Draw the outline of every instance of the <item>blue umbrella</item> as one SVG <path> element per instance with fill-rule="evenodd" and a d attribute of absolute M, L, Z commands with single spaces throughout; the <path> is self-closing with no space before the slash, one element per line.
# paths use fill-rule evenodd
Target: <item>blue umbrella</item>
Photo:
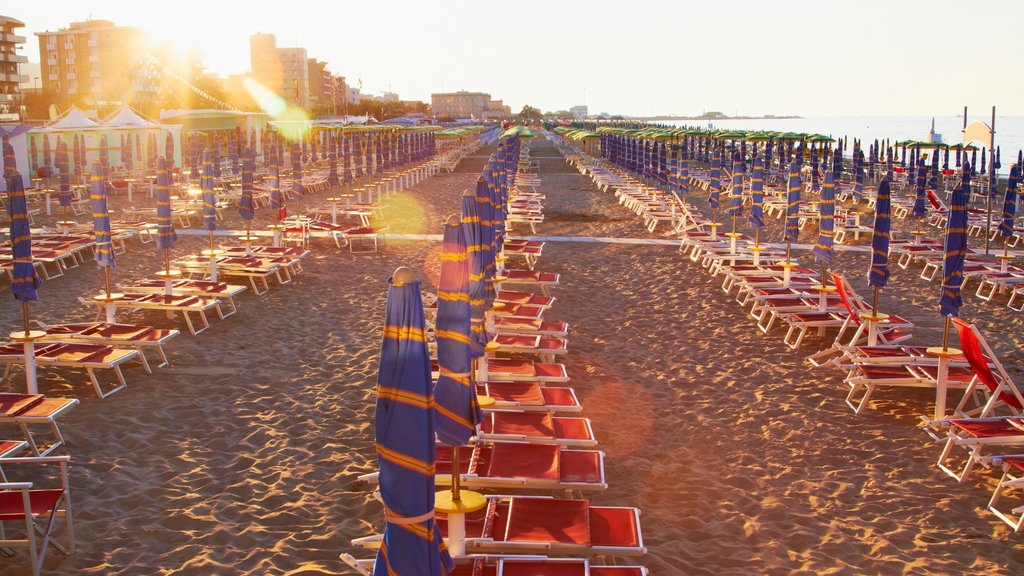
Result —
<path fill-rule="evenodd" d="M 255 160 L 253 151 L 251 147 L 246 147 L 243 152 L 242 168 L 241 173 L 241 197 L 239 201 L 239 216 L 246 221 L 246 240 L 251 240 L 250 230 L 251 222 L 255 218 L 253 195 Z"/>
<path fill-rule="evenodd" d="M 857 149 L 855 152 L 854 168 L 855 174 L 855 181 L 853 193 L 854 194 L 855 202 L 859 202 L 863 197 L 863 189 L 865 173 L 864 170 L 865 157 L 861 150 Z"/>
<path fill-rule="evenodd" d="M 270 206 L 273 212 L 276 226 L 285 208 L 280 188 L 280 182 L 279 169 L 277 159 L 277 150 L 275 146 L 270 146 L 270 163 L 268 173 L 268 182 Z"/>
<path fill-rule="evenodd" d="M 715 212 L 719 204 L 719 197 L 721 185 L 721 162 L 718 150 L 716 148 L 712 153 L 710 175 L 710 187 L 709 204 Z"/>
<path fill-rule="evenodd" d="M 752 205 L 750 215 L 748 219 L 749 224 L 755 229 L 755 243 L 759 245 L 759 229 L 764 226 L 763 198 L 764 172 L 762 160 L 762 156 L 755 156 L 754 163 L 751 179 L 751 185 Z"/>
<path fill-rule="evenodd" d="M 329 172 L 328 181 L 328 185 L 332 187 L 338 186 L 339 182 L 337 166 L 337 142 L 333 136 L 329 136 L 328 147 Z"/>
<path fill-rule="evenodd" d="M 734 153 L 732 169 L 732 188 L 730 196 L 730 204 L 728 209 L 728 213 L 732 218 L 732 232 L 735 233 L 735 227 L 736 217 L 742 213 L 743 201 L 743 184 L 742 161 L 739 155 Z"/>
<path fill-rule="evenodd" d="M 177 237 L 173 224 L 170 194 L 171 178 L 169 171 L 169 163 L 167 159 L 160 156 L 157 160 L 157 172 L 155 189 L 157 206 L 156 211 L 157 236 L 156 241 L 157 248 L 164 251 L 166 276 L 170 278 L 170 250 L 174 247 Z"/>
<path fill-rule="evenodd" d="M 442 245 L 440 277 L 439 281 L 436 328 L 437 353 L 440 375 L 435 388 L 435 418 L 438 437 L 444 442 L 457 447 L 467 443 L 482 419 L 472 379 L 471 309 L 469 294 L 469 264 L 465 234 L 460 220 L 453 218 L 445 225 Z"/>
<path fill-rule="evenodd" d="M 400 268 L 389 281 L 376 391 L 375 441 L 379 470 L 379 488 L 387 522 L 374 569 L 374 575 L 420 574 L 431 576 L 443 576 L 455 568 L 434 518 L 435 490 L 435 434 L 431 408 L 433 401 L 430 361 L 425 335 L 425 322 L 419 281 L 413 280 L 410 270 Z"/>
<path fill-rule="evenodd" d="M 487 342 L 484 320 L 487 301 L 487 263 L 486 258 L 484 232 L 481 213 L 483 206 L 478 204 L 476 195 L 468 191 L 462 198 L 461 213 L 461 219 L 465 234 L 469 264 L 469 294 L 471 309 L 471 331 L 473 338 L 475 354 L 481 355 L 483 347 Z"/>
<path fill-rule="evenodd" d="M 818 173 L 819 161 L 819 157 L 818 150 L 812 142 L 810 150 L 810 155 L 811 159 L 810 163 L 811 171 L 811 191 L 819 191 L 821 187 Z"/>
<path fill-rule="evenodd" d="M 1010 169 L 1009 176 L 1004 198 L 1004 202 L 1002 216 L 998 230 L 1001 235 L 1008 239 L 1014 235 L 1014 220 L 1016 215 L 1017 193 L 1017 189 L 1021 176 L 1021 166 L 1018 164 L 1013 164 Z"/>
<path fill-rule="evenodd" d="M 172 172 L 176 164 L 175 163 L 175 146 L 172 133 L 168 132 L 165 139 L 164 154 L 168 164 L 168 170 Z"/>
<path fill-rule="evenodd" d="M 835 203 L 835 185 L 833 172 L 826 170 L 824 183 L 819 202 L 819 236 L 815 246 L 812 251 L 816 259 L 826 266 L 831 266 L 834 259 L 834 249 L 833 242 Z M 823 274 L 822 281 L 824 285 L 825 278 Z"/>
<path fill-rule="evenodd" d="M 12 245 L 13 263 L 11 282 L 11 290 L 16 300 L 24 304 L 25 318 L 25 332 L 29 332 L 27 313 L 27 302 L 37 300 L 37 289 L 42 285 L 42 281 L 37 274 L 32 259 L 31 233 L 28 215 L 23 180 L 20 172 L 15 169 L 9 172 L 6 178 L 7 198 L 7 210 L 10 222 L 9 233 Z"/>
<path fill-rule="evenodd" d="M 799 233 L 799 210 L 801 199 L 801 190 L 802 186 L 799 161 L 793 160 L 790 165 L 787 182 L 787 207 L 786 211 L 787 219 L 785 231 L 785 239 L 787 243 L 787 261 L 790 261 L 791 243 L 797 241 Z"/>
<path fill-rule="evenodd" d="M 962 303 L 961 290 L 967 246 L 967 206 L 970 196 L 971 165 L 965 162 L 960 185 L 954 190 L 948 212 L 942 275 L 942 291 L 940 299 L 940 313 L 944 318 L 957 317 Z"/>
<path fill-rule="evenodd" d="M 293 142 L 291 146 L 292 178 L 292 192 L 298 201 L 304 197 L 304 188 L 302 182 L 303 169 L 302 156 L 297 143 Z"/>
<path fill-rule="evenodd" d="M 481 248 L 480 255 L 484 262 L 485 280 L 484 286 L 486 302 L 485 311 L 490 309 L 496 295 L 492 280 L 496 273 L 495 259 L 496 255 L 495 248 L 495 230 L 494 223 L 495 217 L 494 203 L 492 202 L 490 184 L 484 176 L 477 181 L 476 196 L 480 218 L 481 236 Z"/>
<path fill-rule="evenodd" d="M 15 151 L 11 144 L 8 136 L 5 133 L 2 137 L 2 144 L 3 152 L 4 170 L 3 177 L 6 179 L 12 176 L 17 170 Z"/>
<path fill-rule="evenodd" d="M 93 225 L 95 237 L 94 257 L 99 267 L 105 269 L 115 266 L 115 260 L 107 202 L 108 194 L 108 184 L 103 175 L 103 167 L 101 162 L 93 162 L 90 189 L 90 198 L 92 207 Z"/>
<path fill-rule="evenodd" d="M 109 176 L 110 167 L 109 160 L 109 149 L 107 137 L 105 134 L 100 137 L 100 145 L 99 160 L 102 170 L 101 175 L 105 178 Z"/>
<path fill-rule="evenodd" d="M 217 217 L 212 155 L 209 150 L 204 150 L 202 158 L 202 169 L 200 181 L 200 186 L 202 191 L 204 227 L 211 233 L 211 243 L 212 241 L 212 232 L 216 230 L 216 221 Z"/>
<path fill-rule="evenodd" d="M 926 214 L 926 205 L 925 207 L 927 168 L 922 164 L 918 166 L 915 182 L 915 201 L 913 207 L 913 215 L 918 218 L 923 218 Z"/>
<path fill-rule="evenodd" d="M 72 203 L 72 199 L 70 183 L 70 163 L 67 145 L 62 140 L 58 139 L 57 144 L 57 153 L 56 158 L 57 168 L 59 172 L 59 203 L 64 209 L 64 221 L 68 221 L 67 214 L 67 208 L 71 207 Z"/>
<path fill-rule="evenodd" d="M 685 198 L 688 193 L 689 189 L 688 162 L 686 145 L 684 142 L 679 164 L 679 187 L 681 195 Z"/>
<path fill-rule="evenodd" d="M 888 177 L 879 182 L 876 200 L 874 226 L 872 240 L 872 253 L 869 271 L 869 286 L 876 288 L 875 295 L 875 308 L 877 311 L 877 288 L 886 287 L 889 276 L 888 257 L 889 252 L 891 221 L 891 200 L 890 191 L 891 183 Z"/>

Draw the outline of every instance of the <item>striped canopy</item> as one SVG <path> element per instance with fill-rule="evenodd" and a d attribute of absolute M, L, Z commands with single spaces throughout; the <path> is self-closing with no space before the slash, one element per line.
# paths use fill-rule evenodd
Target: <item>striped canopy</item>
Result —
<path fill-rule="evenodd" d="M 799 235 L 799 210 L 801 198 L 801 191 L 802 185 L 800 171 L 800 166 L 799 161 L 795 160 L 790 164 L 787 181 L 787 208 L 786 212 L 787 218 L 784 239 L 790 242 L 796 242 Z"/>
<path fill-rule="evenodd" d="M 253 220 L 255 216 L 254 210 L 253 193 L 255 163 L 253 151 L 251 147 L 246 147 L 243 153 L 242 169 L 241 174 L 241 196 L 239 202 L 239 213 L 240 217 L 246 220 Z"/>
<path fill-rule="evenodd" d="M 24 191 L 24 186 L 21 174 L 15 169 L 6 177 L 7 199 L 7 210 L 10 222 L 9 233 L 12 245 L 13 267 L 11 274 L 11 290 L 18 302 L 36 301 L 37 297 L 37 289 L 42 285 L 42 280 L 37 274 L 33 263 L 32 254 L 31 233 L 27 210 L 27 204 Z"/>
<path fill-rule="evenodd" d="M 472 379 L 471 311 L 469 295 L 469 261 L 467 257 L 465 233 L 461 224 L 445 225 L 442 245 L 440 277 L 438 291 L 436 330 L 437 353 L 440 375 L 435 388 L 435 402 L 434 406 L 437 436 L 445 443 L 460 446 L 467 443 L 482 419 Z"/>
<path fill-rule="evenodd" d="M 721 186 L 721 163 L 719 150 L 717 148 L 712 152 L 710 175 L 710 186 L 709 205 L 713 208 L 719 207 L 719 197 Z"/>
<path fill-rule="evenodd" d="M 487 250 L 484 245 L 485 232 L 481 221 L 483 217 L 481 213 L 483 205 L 477 202 L 477 197 L 473 194 L 463 195 L 461 209 L 461 220 L 464 231 L 469 262 L 469 294 L 471 309 L 471 331 L 477 355 L 482 354 L 482 347 L 486 344 L 487 340 L 484 323 L 484 318 L 487 302 Z M 478 184 L 482 183 L 486 185 L 481 178 Z"/>
<path fill-rule="evenodd" d="M 301 152 L 298 144 L 293 142 L 291 146 L 292 178 L 292 192 L 298 199 L 302 199 L 304 195 L 304 188 L 302 183 L 303 165 Z"/>
<path fill-rule="evenodd" d="M 104 169 L 101 162 L 93 162 L 90 182 L 90 197 L 92 209 L 93 225 L 95 238 L 94 257 L 99 268 L 115 266 L 115 260 L 107 202 L 108 194 L 108 184 L 104 176 Z"/>
<path fill-rule="evenodd" d="M 56 162 L 59 173 L 59 188 L 58 197 L 60 206 L 69 208 L 72 204 L 72 199 L 70 181 L 70 163 L 67 145 L 62 140 L 58 139 L 57 146 Z"/>
<path fill-rule="evenodd" d="M 890 179 L 887 177 L 879 183 L 876 200 L 874 225 L 872 239 L 872 253 L 869 271 L 869 285 L 873 287 L 886 287 L 889 276 L 888 256 L 889 252 L 891 223 L 891 201 L 890 190 L 891 184 Z"/>
<path fill-rule="evenodd" d="M 377 576 L 411 574 L 444 576 L 454 567 L 434 518 L 435 472 L 435 434 L 431 408 L 433 400 L 430 361 L 425 335 L 425 322 L 419 281 L 400 283 L 389 278 L 389 284 L 376 390 L 375 441 L 379 470 L 379 488 L 387 522 L 373 572 Z"/>
<path fill-rule="evenodd" d="M 1018 164 L 1013 164 L 1010 169 L 1009 176 L 1005 193 L 1002 215 L 999 226 L 999 234 L 1008 238 L 1014 236 L 1014 220 L 1016 215 L 1017 193 L 1017 187 L 1020 181 L 1021 175 L 1021 166 Z"/>
<path fill-rule="evenodd" d="M 157 236 L 156 240 L 157 248 L 161 250 L 168 250 L 173 249 L 177 236 L 173 224 L 170 194 L 171 178 L 169 171 L 169 161 L 163 157 L 159 157 L 157 161 L 157 170 L 155 190 L 157 207 L 156 212 Z"/>
<path fill-rule="evenodd" d="M 940 312 L 943 317 L 957 317 L 962 304 L 961 289 L 964 278 L 964 268 L 967 246 L 967 236 L 966 231 L 968 218 L 967 207 L 970 196 L 971 164 L 965 161 L 960 185 L 953 192 L 948 214 L 942 274 L 942 290 L 940 298 Z"/>
<path fill-rule="evenodd" d="M 926 215 L 926 207 L 925 205 L 927 168 L 921 163 L 917 168 L 916 176 L 914 180 L 915 186 L 915 199 L 912 211 L 913 217 L 922 218 Z"/>
<path fill-rule="evenodd" d="M 751 212 L 748 221 L 751 226 L 755 228 L 760 228 L 764 226 L 763 198 L 764 172 L 762 160 L 762 156 L 755 156 L 751 179 L 751 189 L 752 203 Z"/>
<path fill-rule="evenodd" d="M 812 252 L 817 260 L 829 266 L 833 263 L 834 257 L 833 235 L 834 231 L 835 197 L 835 188 L 834 173 L 826 170 L 824 183 L 821 193 L 819 204 L 819 237 Z"/>
<path fill-rule="evenodd" d="M 204 150 L 202 157 L 202 165 L 200 181 L 200 185 L 202 192 L 204 228 L 209 231 L 216 231 L 216 221 L 217 217 L 216 208 L 216 200 L 214 188 L 214 179 L 212 155 L 211 150 Z"/>
<path fill-rule="evenodd" d="M 277 150 L 275 146 L 270 146 L 270 162 L 268 172 L 268 183 L 270 206 L 275 214 L 280 214 L 284 207 L 283 199 L 280 188 L 280 180 Z"/>
<path fill-rule="evenodd" d="M 733 159 L 732 172 L 732 188 L 730 196 L 730 204 L 728 210 L 729 216 L 739 216 L 742 212 L 744 198 L 743 191 L 743 164 L 739 154 L 735 154 Z"/>

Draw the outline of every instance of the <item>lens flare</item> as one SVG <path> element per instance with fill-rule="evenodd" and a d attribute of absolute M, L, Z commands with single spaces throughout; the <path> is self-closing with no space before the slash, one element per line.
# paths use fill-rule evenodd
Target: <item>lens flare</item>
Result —
<path fill-rule="evenodd" d="M 276 121 L 278 130 L 287 140 L 299 141 L 310 127 L 309 117 L 302 108 L 288 105 L 286 101 L 273 91 L 251 77 L 245 77 L 242 82 L 244 87 L 250 96 L 265 113 Z"/>

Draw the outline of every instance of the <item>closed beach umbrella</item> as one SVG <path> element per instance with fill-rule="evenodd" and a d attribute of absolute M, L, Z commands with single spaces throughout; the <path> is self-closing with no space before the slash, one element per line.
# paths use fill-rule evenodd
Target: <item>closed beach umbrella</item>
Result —
<path fill-rule="evenodd" d="M 962 304 L 961 289 L 963 282 L 963 273 L 967 247 L 967 206 L 970 195 L 971 166 L 965 162 L 960 185 L 953 192 L 948 214 L 945 241 L 942 276 L 942 292 L 940 298 L 940 313 L 944 318 L 957 317 Z"/>
<path fill-rule="evenodd" d="M 932 152 L 931 165 L 929 175 L 928 186 L 934 190 L 938 188 L 939 158 L 940 153 L 938 147 Z"/>
<path fill-rule="evenodd" d="M 790 165 L 787 181 L 787 209 L 786 211 L 787 219 L 785 231 L 785 238 L 787 243 L 796 242 L 799 234 L 799 210 L 801 199 L 801 191 L 802 185 L 800 171 L 800 163 L 795 159 Z"/>
<path fill-rule="evenodd" d="M 13 266 L 11 278 L 11 291 L 18 302 L 25 303 L 37 300 L 37 289 L 42 285 L 42 280 L 37 274 L 33 263 L 32 254 L 31 233 L 22 176 L 16 168 L 7 172 L 6 180 L 7 196 L 7 210 L 10 222 L 9 233 L 12 246 Z"/>
<path fill-rule="evenodd" d="M 29 156 L 30 178 L 31 176 L 33 167 L 38 167 L 39 165 L 37 138 L 28 137 L 29 143 Z"/>
<path fill-rule="evenodd" d="M 16 157 L 14 149 L 7 135 L 5 133 L 0 140 L 0 145 L 3 149 L 3 162 L 4 166 L 3 173 L 5 180 L 18 171 L 16 163 Z"/>
<path fill-rule="evenodd" d="M 481 238 L 481 247 L 480 256 L 484 265 L 485 280 L 484 285 L 486 302 L 485 311 L 490 310 L 496 295 L 491 279 L 495 276 L 496 271 L 495 264 L 495 233 L 494 222 L 495 218 L 494 203 L 491 196 L 491 185 L 484 176 L 478 180 L 475 194 L 480 218 Z"/>
<path fill-rule="evenodd" d="M 109 176 L 110 169 L 109 156 L 109 147 L 107 137 L 105 134 L 100 136 L 100 143 L 99 160 L 101 168 L 101 175 L 105 178 Z"/>
<path fill-rule="evenodd" d="M 142 153 L 141 139 L 139 133 L 135 133 L 134 137 L 135 143 L 134 156 L 139 162 L 141 166 L 143 162 L 144 157 Z"/>
<path fill-rule="evenodd" d="M 735 233 L 735 227 L 736 217 L 742 213 L 743 201 L 743 184 L 742 161 L 738 153 L 733 156 L 732 175 L 732 187 L 730 197 L 730 202 L 728 210 L 728 214 L 732 217 L 733 231 Z"/>
<path fill-rule="evenodd" d="M 926 169 L 923 164 L 918 167 L 915 182 L 915 201 L 913 207 L 913 215 L 918 218 L 923 218 L 926 214 L 926 208 L 925 204 L 926 192 L 925 187 L 926 181 Z"/>
<path fill-rule="evenodd" d="M 819 202 L 819 237 L 812 252 L 817 260 L 827 266 L 831 266 L 834 259 L 833 235 L 834 231 L 835 197 L 835 185 L 833 173 L 827 170 Z M 822 277 L 823 284 L 826 278 Z"/>
<path fill-rule="evenodd" d="M 301 200 L 304 194 L 304 190 L 302 182 L 303 166 L 302 159 L 302 155 L 298 144 L 293 142 L 291 146 L 292 178 L 292 192 L 296 199 Z"/>
<path fill-rule="evenodd" d="M 1021 176 L 1021 168 L 1020 164 L 1013 164 L 1010 169 L 1009 176 L 1004 198 L 1004 202 L 1001 220 L 999 226 L 999 234 L 1008 239 L 1014 236 L 1014 222 L 1016 214 L 1017 196 L 1017 189 Z"/>
<path fill-rule="evenodd" d="M 172 133 L 168 132 L 165 139 L 165 147 L 164 151 L 168 166 L 168 170 L 172 172 L 175 165 L 175 146 Z"/>
<path fill-rule="evenodd" d="M 124 142 L 122 163 L 128 172 L 132 172 L 134 169 L 134 157 L 131 139 L 131 135 L 126 135 Z"/>
<path fill-rule="evenodd" d="M 211 233 L 216 230 L 216 221 L 217 217 L 216 208 L 216 201 L 214 187 L 214 171 L 213 167 L 212 154 L 210 150 L 204 150 L 202 158 L 202 171 L 200 181 L 200 186 L 202 191 L 204 228 Z"/>
<path fill-rule="evenodd" d="M 255 164 L 254 155 L 251 147 L 246 147 L 243 153 L 242 169 L 241 174 L 241 196 L 239 202 L 239 213 L 240 217 L 246 220 L 248 231 L 249 223 L 255 217 L 253 197 L 254 176 Z"/>
<path fill-rule="evenodd" d="M 487 301 L 487 281 L 486 270 L 487 266 L 481 213 L 483 206 L 477 202 L 476 195 L 468 191 L 462 198 L 461 213 L 461 219 L 464 230 L 469 263 L 469 294 L 471 309 L 471 333 L 474 341 L 480 349 L 487 343 L 487 336 L 485 331 L 484 318 Z"/>
<path fill-rule="evenodd" d="M 872 253 L 869 271 L 869 286 L 877 288 L 886 287 L 889 276 L 888 260 L 891 225 L 891 198 L 890 193 L 891 183 L 888 177 L 879 182 L 876 200 L 874 225 L 872 239 Z"/>
<path fill-rule="evenodd" d="M 337 167 L 337 146 L 332 136 L 327 145 L 328 149 L 329 172 L 328 179 L 328 185 L 335 188 L 339 183 Z"/>
<path fill-rule="evenodd" d="M 819 152 L 814 143 L 812 143 L 810 148 L 811 152 L 811 159 L 810 163 L 811 171 L 811 191 L 819 191 L 821 188 L 819 175 L 818 171 L 819 167 Z"/>
<path fill-rule="evenodd" d="M 173 223 L 170 193 L 171 181 L 168 159 L 159 156 L 157 163 L 157 168 L 155 190 L 157 207 L 156 212 L 157 235 L 156 242 L 158 249 L 168 251 L 173 249 L 177 236 Z"/>
<path fill-rule="evenodd" d="M 472 378 L 471 310 L 469 292 L 469 262 L 467 255 L 465 233 L 460 220 L 453 218 L 445 225 L 442 246 L 440 278 L 438 288 L 436 331 L 437 355 L 440 373 L 435 389 L 435 402 L 436 432 L 441 441 L 457 447 L 467 443 L 482 419 Z"/>
<path fill-rule="evenodd" d="M 379 470 L 379 492 L 385 508 L 386 526 L 374 569 L 375 576 L 385 576 L 409 574 L 443 576 L 455 568 L 434 518 L 435 490 L 435 433 L 431 407 L 433 400 L 430 361 L 425 334 L 425 324 L 420 284 L 407 269 L 400 268 L 389 281 L 376 391 L 375 426 L 375 444 Z"/>
<path fill-rule="evenodd" d="M 865 173 L 864 169 L 865 157 L 863 151 L 858 148 L 854 150 L 854 177 L 855 181 L 853 191 L 855 202 L 859 202 L 863 196 L 863 189 Z"/>
<path fill-rule="evenodd" d="M 53 160 L 50 142 L 48 136 L 44 134 L 43 137 L 43 166 L 53 166 Z"/>
<path fill-rule="evenodd" d="M 721 162 L 718 149 L 712 152 L 711 160 L 710 179 L 710 186 L 709 205 L 716 210 L 719 205 L 719 197 L 721 185 Z"/>
<path fill-rule="evenodd" d="M 283 198 L 280 189 L 280 181 L 279 170 L 277 160 L 277 152 L 276 147 L 272 145 L 270 148 L 270 166 L 268 170 L 268 183 L 270 206 L 274 214 L 275 224 L 285 212 Z"/>
<path fill-rule="evenodd" d="M 687 160 L 688 151 L 685 143 L 684 142 L 679 164 L 679 187 L 681 195 L 685 198 L 689 191 L 688 158 Z"/>
<path fill-rule="evenodd" d="M 108 269 L 115 266 L 115 259 L 112 241 L 108 207 L 108 184 L 104 176 L 104 169 L 101 162 L 93 162 L 90 183 L 90 197 L 92 209 L 94 236 L 95 235 L 94 257 L 99 268 Z"/>
<path fill-rule="evenodd" d="M 64 220 L 67 221 L 67 208 L 71 207 L 72 203 L 71 187 L 70 182 L 70 163 L 67 146 L 63 141 L 58 139 L 57 146 L 56 162 L 59 173 L 59 184 L 58 195 L 59 205 L 64 208 L 65 217 Z"/>
<path fill-rule="evenodd" d="M 752 203 L 750 215 L 748 219 L 749 224 L 758 232 L 760 228 L 764 226 L 763 197 L 764 173 L 761 156 L 755 156 L 750 186 L 752 199 Z"/>

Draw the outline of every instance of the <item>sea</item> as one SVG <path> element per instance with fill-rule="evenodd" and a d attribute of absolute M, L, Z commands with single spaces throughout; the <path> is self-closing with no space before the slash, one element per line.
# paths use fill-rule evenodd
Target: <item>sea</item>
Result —
<path fill-rule="evenodd" d="M 735 119 L 710 121 L 710 127 L 714 129 L 737 130 L 765 130 L 824 134 L 834 138 L 855 138 L 861 140 L 866 148 L 870 142 L 887 138 L 892 142 L 901 141 L 909 139 L 927 141 L 933 118 L 929 116 L 865 116 L 861 117 L 810 117 L 787 119 Z M 1016 161 L 1019 150 L 1024 149 L 1024 116 L 997 116 L 995 120 L 995 131 L 994 142 L 1001 150 L 1001 174 L 1007 174 L 1011 164 Z M 935 116 L 935 133 L 941 134 L 943 143 L 951 144 L 962 142 L 963 116 Z M 708 120 L 677 120 L 673 121 L 659 121 L 658 123 L 684 127 L 709 128 Z M 991 116 L 983 118 L 968 114 L 968 124 L 979 120 L 991 125 Z"/>

